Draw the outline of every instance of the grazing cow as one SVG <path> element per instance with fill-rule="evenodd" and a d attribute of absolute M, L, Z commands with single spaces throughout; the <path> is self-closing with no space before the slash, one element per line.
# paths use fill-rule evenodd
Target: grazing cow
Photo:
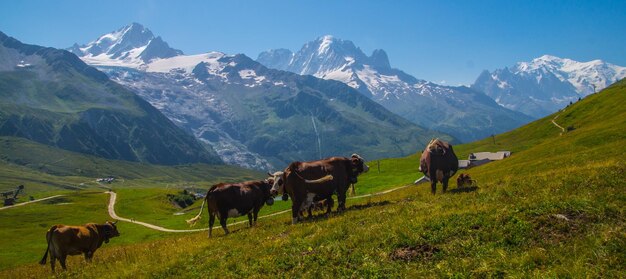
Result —
<path fill-rule="evenodd" d="M 69 255 L 75 255 L 84 254 L 85 260 L 90 262 L 95 251 L 104 243 L 108 243 L 110 238 L 116 237 L 120 235 L 116 227 L 116 222 L 108 222 L 101 224 L 90 223 L 83 226 L 72 226 L 58 225 L 52 226 L 46 233 L 47 247 L 46 251 L 40 263 L 42 265 L 46 264 L 48 253 L 50 253 L 50 263 L 52 271 L 54 272 L 56 259 L 58 258 L 63 269 L 66 270 L 66 257 Z"/>
<path fill-rule="evenodd" d="M 258 213 L 264 204 L 272 205 L 274 201 L 270 191 L 274 181 L 273 179 L 267 179 L 262 181 L 250 181 L 230 184 L 222 183 L 212 186 L 208 192 L 203 202 L 198 215 L 187 221 L 190 224 L 195 224 L 200 218 L 204 205 L 208 202 L 207 206 L 209 215 L 209 237 L 212 237 L 212 229 L 215 220 L 215 216 L 219 215 L 220 223 L 226 235 L 229 233 L 226 223 L 228 217 L 235 217 L 242 216 L 247 214 L 250 227 L 257 221 Z"/>
<path fill-rule="evenodd" d="M 449 178 L 455 174 L 458 169 L 458 160 L 453 150 L 452 145 L 438 139 L 433 139 L 427 146 L 421 156 L 420 161 L 420 171 L 424 173 L 424 175 L 430 179 L 431 183 L 431 190 L 432 194 L 436 194 L 436 183 L 441 182 L 443 186 L 443 192 L 446 192 L 448 185 Z"/>
<path fill-rule="evenodd" d="M 457 178 L 457 188 L 460 188 L 473 185 L 474 181 L 469 174 L 461 173 Z"/>
<path fill-rule="evenodd" d="M 284 171 L 274 173 L 273 176 L 275 181 L 271 193 L 276 194 L 281 192 L 285 192 L 292 198 L 292 223 L 296 223 L 301 217 L 300 211 L 308 209 L 314 200 L 318 200 L 332 199 L 332 194 L 337 193 L 338 199 L 338 211 L 343 211 L 345 208 L 346 194 L 350 184 L 356 183 L 358 175 L 369 170 L 369 168 L 364 162 L 363 158 L 356 154 L 352 154 L 351 158 L 339 157 L 333 157 L 321 160 L 308 162 L 292 162 Z M 333 179 L 322 182 L 314 183 L 305 183 L 305 179 L 322 179 L 327 175 L 331 175 Z M 328 203 L 328 208 L 327 212 L 330 212 L 332 204 Z"/>

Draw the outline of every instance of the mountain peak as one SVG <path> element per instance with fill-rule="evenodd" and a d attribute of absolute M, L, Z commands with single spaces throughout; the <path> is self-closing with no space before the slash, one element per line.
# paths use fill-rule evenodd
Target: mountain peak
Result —
<path fill-rule="evenodd" d="M 334 41 L 339 40 L 341 40 L 336 38 L 332 35 L 324 35 L 320 37 L 318 37 L 316 41 L 326 42 L 328 43 L 332 43 Z"/>
<path fill-rule="evenodd" d="M 563 58 L 546 54 L 527 62 L 518 62 L 514 67 L 495 70 L 491 75 L 481 75 L 471 87 L 484 92 L 504 106 L 538 118 L 549 114 L 567 105 L 570 101 L 574 101 L 581 97 L 598 91 L 621 79 L 626 77 L 626 67 L 622 67 L 598 60 L 594 60 L 587 62 L 581 62 L 567 58 Z"/>
<path fill-rule="evenodd" d="M 126 26 L 126 27 L 130 28 L 134 28 L 145 29 L 145 27 L 141 24 L 136 22 L 132 22 L 132 23 Z"/>
<path fill-rule="evenodd" d="M 381 49 L 375 49 L 369 59 L 372 65 L 378 68 L 383 69 L 391 69 L 391 68 L 388 57 L 385 51 Z"/>
<path fill-rule="evenodd" d="M 287 49 L 280 48 L 278 49 L 271 49 L 267 51 L 262 52 L 258 55 L 257 60 L 260 63 L 264 65 L 271 65 L 272 68 L 280 70 L 287 70 L 294 56 L 293 52 Z"/>
<path fill-rule="evenodd" d="M 558 61 L 563 60 L 562 58 L 555 56 L 547 54 L 546 54 L 532 60 L 535 61 Z"/>
<path fill-rule="evenodd" d="M 339 40 L 335 38 L 331 35 L 325 35 L 321 37 L 320 37 L 315 41 L 318 42 L 319 42 L 319 49 L 318 53 L 327 53 L 327 52 L 331 47 L 331 45 Z"/>
<path fill-rule="evenodd" d="M 79 46 L 75 45 L 67 49 L 92 64 L 106 65 L 109 64 L 129 64 L 138 65 L 148 62 L 153 59 L 162 58 L 166 58 L 182 54 L 182 51 L 170 48 L 168 44 L 159 37 L 155 37 L 149 29 L 138 23 L 134 22 L 112 32 L 102 35 L 95 40 L 85 45 Z"/>

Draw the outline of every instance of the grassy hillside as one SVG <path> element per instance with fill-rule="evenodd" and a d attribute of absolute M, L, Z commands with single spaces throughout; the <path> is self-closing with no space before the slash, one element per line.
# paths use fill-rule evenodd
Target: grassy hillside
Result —
<path fill-rule="evenodd" d="M 38 192 L 47 192 L 59 190 L 69 190 L 88 187 L 102 187 L 94 182 L 96 178 L 111 176 L 118 178 L 116 183 L 104 185 L 112 188 L 145 187 L 156 188 L 161 187 L 180 188 L 184 186 L 206 186 L 223 181 L 238 181 L 242 179 L 254 179 L 264 177 L 262 173 L 233 166 L 196 164 L 176 166 L 163 166 L 124 161 L 102 159 L 97 157 L 51 147 L 20 138 L 8 137 L 0 137 L 0 182 L 0 189 L 10 189 L 19 184 L 27 184 L 27 190 Z"/>
<path fill-rule="evenodd" d="M 626 101 L 626 82 L 622 81 L 600 93 L 590 96 L 559 113 L 496 137 L 496 144 L 490 139 L 454 147 L 460 157 L 479 151 L 510 150 L 514 152 L 510 158 L 465 171 L 479 181 L 479 188 L 473 191 L 451 191 L 447 194 L 431 195 L 428 185 L 413 186 L 385 195 L 350 201 L 347 212 L 327 219 L 321 218 L 291 226 L 289 216 L 285 215 L 260 220 L 255 228 L 236 227 L 231 235 L 224 237 L 219 229 L 213 239 L 207 239 L 205 233 L 194 233 L 135 244 L 123 243 L 128 234 L 135 234 L 133 224 L 121 224 L 119 228 L 123 236 L 111 241 L 119 243 L 104 248 L 96 253 L 93 264 L 83 265 L 83 258 L 75 257 L 68 263 L 70 270 L 63 276 L 74 277 L 89 277 L 104 274 L 115 277 L 185 278 L 208 277 L 212 274 L 228 277 L 398 277 L 410 278 L 431 277 L 586 277 L 623 278 L 626 271 L 626 223 L 624 210 L 626 203 L 626 109 L 619 105 Z M 376 162 L 371 162 L 372 170 L 360 179 L 357 192 L 409 184 L 420 176 L 417 172 L 417 154 L 404 158 L 380 160 L 380 174 Z M 29 264 L 1 271 L 0 277 L 44 277 L 50 275 L 49 268 L 36 265 L 37 257 Z M 550 122 L 558 114 L 557 122 L 564 127 L 573 126 L 574 130 L 564 134 Z"/>
<path fill-rule="evenodd" d="M 176 216 L 172 214 L 182 211 L 167 200 L 167 194 L 175 194 L 183 188 L 191 187 L 205 189 L 218 182 L 260 179 L 265 177 L 262 173 L 231 166 L 198 164 L 178 166 L 162 166 L 122 161 L 108 160 L 88 155 L 66 151 L 19 138 L 0 137 L 0 191 L 14 190 L 17 185 L 25 185 L 25 193 L 18 196 L 18 203 L 28 201 L 31 196 L 37 199 L 59 194 L 66 195 L 63 197 L 26 206 L 13 208 L 0 211 L 0 258 L 0 270 L 29 262 L 41 252 L 41 241 L 43 233 L 52 225 L 57 223 L 82 224 L 89 222 L 103 222 L 109 218 L 106 209 L 109 196 L 101 193 L 110 188 L 119 193 L 117 211 L 120 216 L 136 219 L 175 229 L 184 229 L 189 228 L 184 220 L 191 214 Z M 138 226 L 134 226 L 126 230 L 125 239 L 115 244 L 134 243 L 167 236 L 161 233 Z M 97 183 L 96 178 L 111 176 L 118 178 L 112 184 Z M 193 207 L 187 210 L 197 214 L 197 208 Z M 22 249 L 15 250 L 16 245 Z M 13 236 L 21 236 L 16 240 Z"/>

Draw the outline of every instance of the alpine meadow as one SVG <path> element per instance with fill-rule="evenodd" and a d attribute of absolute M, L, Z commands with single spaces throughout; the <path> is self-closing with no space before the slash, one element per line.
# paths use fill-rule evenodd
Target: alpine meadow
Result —
<path fill-rule="evenodd" d="M 50 3 L 30 1 L 0 3 L 0 195 L 0 278 L 626 278 L 626 106 L 626 58 L 618 50 L 626 41 L 617 26 L 626 19 L 624 3 L 608 1 L 550 3 L 451 2 L 402 1 L 391 3 L 371 1 L 267 2 L 146 1 L 87 3 L 70 0 Z"/>

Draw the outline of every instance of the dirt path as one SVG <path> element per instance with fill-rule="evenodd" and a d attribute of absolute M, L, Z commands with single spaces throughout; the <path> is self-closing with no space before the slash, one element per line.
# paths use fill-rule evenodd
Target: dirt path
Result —
<path fill-rule="evenodd" d="M 54 195 L 56 196 L 52 196 L 44 198 L 34 200 L 22 203 L 17 204 L 10 206 L 1 207 L 0 210 L 4 210 L 9 208 L 18 207 L 16 206 L 21 206 L 32 203 L 43 201 L 59 197 L 63 196 L 65 195 Z"/>
<path fill-rule="evenodd" d="M 564 132 L 565 134 L 565 129 L 561 126 L 556 123 L 555 121 L 558 117 L 559 116 L 561 115 L 559 114 L 557 114 L 552 120 L 551 122 L 557 127 L 561 129 L 562 133 L 561 131 L 561 136 Z"/>
<path fill-rule="evenodd" d="M 108 191 L 104 193 L 110 194 L 110 198 L 108 208 L 108 212 L 111 218 L 122 221 L 136 224 L 144 226 L 148 228 L 164 232 L 170 232 L 177 233 L 207 231 L 209 228 L 197 229 L 192 229 L 180 230 L 170 229 L 151 224 L 122 217 L 116 214 L 114 207 L 116 202 L 117 194 L 114 192 Z M 376 193 L 360 195 L 358 196 L 349 197 L 346 199 L 355 199 L 375 196 L 382 195 L 398 190 L 408 187 L 413 185 L 407 185 L 391 189 Z M 259 215 L 258 219 L 266 218 L 286 213 L 291 212 L 291 209 L 285 210 L 266 215 L 260 216 Z M 248 220 L 245 220 L 237 222 L 228 224 L 227 226 L 231 226 L 248 223 Z"/>
<path fill-rule="evenodd" d="M 134 220 L 118 216 L 116 213 L 114 208 L 115 206 L 117 194 L 109 191 L 104 193 L 110 194 L 110 199 L 108 207 L 108 211 L 110 216 L 114 219 L 122 221 L 136 224 L 144 226 L 148 228 L 164 232 L 182 233 L 187 232 L 192 232 L 207 231 L 209 228 L 198 229 L 194 229 L 180 230 L 170 229 L 151 224 L 144 222 Z M 258 219 L 265 218 L 285 213 L 292 210 L 285 210 L 283 211 L 277 212 L 269 215 L 259 216 Z M 228 224 L 227 226 L 232 226 L 246 223 L 249 221 L 247 220 L 237 222 Z"/>

